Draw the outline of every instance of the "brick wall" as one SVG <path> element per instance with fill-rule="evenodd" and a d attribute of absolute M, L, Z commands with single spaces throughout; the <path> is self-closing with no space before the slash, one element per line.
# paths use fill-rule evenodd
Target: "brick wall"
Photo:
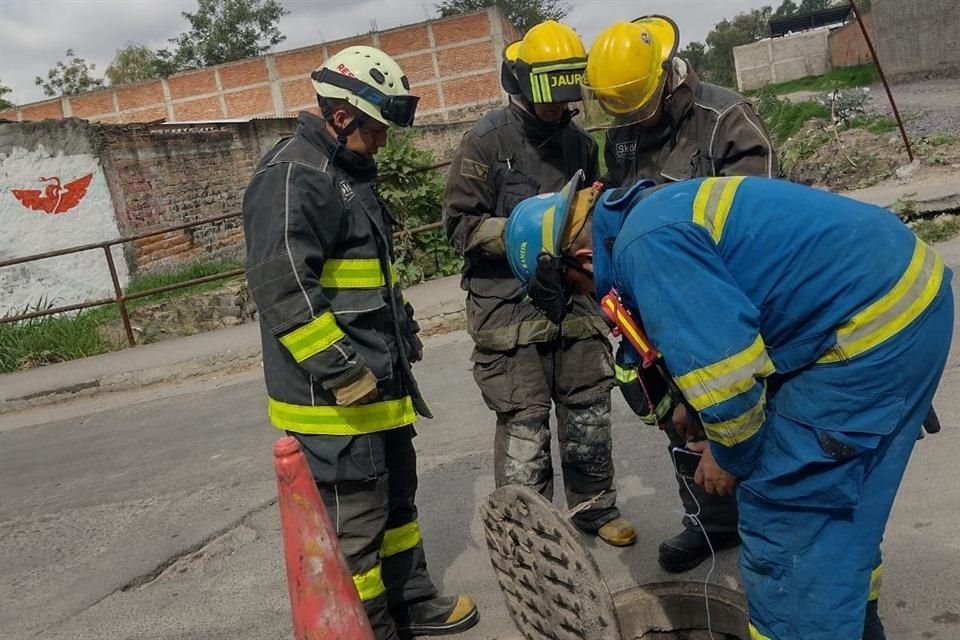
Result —
<path fill-rule="evenodd" d="M 113 196 L 117 225 L 122 235 L 127 236 L 158 228 L 240 211 L 244 190 L 262 153 L 294 127 L 294 121 L 287 118 L 211 125 L 136 125 L 98 128 L 98 152 Z M 140 240 L 127 247 L 127 259 L 132 271 L 139 273 L 160 271 L 198 261 L 206 261 L 224 258 L 242 260 L 243 244 L 241 221 L 237 218 Z"/>
<path fill-rule="evenodd" d="M 864 64 L 872 61 L 869 49 L 858 22 L 855 19 L 842 27 L 832 31 L 829 36 L 829 45 L 832 67 L 838 68 Z M 871 14 L 863 15 L 864 23 L 872 40 L 876 39 L 873 31 Z"/>
<path fill-rule="evenodd" d="M 0 111 L 0 119 L 19 121 L 74 117 L 105 123 L 183 122 L 265 117 L 285 117 L 306 109 L 316 111 L 316 100 L 308 75 L 326 59 L 346 47 L 361 44 L 377 46 L 394 56 L 410 79 L 413 93 L 421 96 L 417 122 L 426 123 L 472 119 L 493 105 L 506 101 L 499 82 L 499 62 L 505 45 L 520 36 L 494 7 L 482 12 L 435 20 L 179 74 L 163 79 L 51 100 Z"/>

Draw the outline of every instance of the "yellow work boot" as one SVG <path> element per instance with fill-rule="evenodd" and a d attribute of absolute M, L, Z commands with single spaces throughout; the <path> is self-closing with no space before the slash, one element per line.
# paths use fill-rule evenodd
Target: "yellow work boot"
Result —
<path fill-rule="evenodd" d="M 454 596 L 440 596 L 408 605 L 399 609 L 391 610 L 400 638 L 405 639 L 417 636 L 450 635 L 459 633 L 476 625 L 479 619 L 479 613 L 473 600 L 464 594 Z"/>
<path fill-rule="evenodd" d="M 613 546 L 625 546 L 632 545 L 636 540 L 636 531 L 632 525 L 625 519 L 621 517 L 617 517 L 600 527 L 596 534 L 604 541 Z"/>

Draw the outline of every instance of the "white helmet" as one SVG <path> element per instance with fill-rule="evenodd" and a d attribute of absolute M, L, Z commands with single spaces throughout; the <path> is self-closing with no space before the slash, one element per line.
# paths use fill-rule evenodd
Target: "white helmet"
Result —
<path fill-rule="evenodd" d="M 378 49 L 368 46 L 353 46 L 339 52 L 324 62 L 311 76 L 316 93 L 320 96 L 325 118 L 330 119 L 329 106 L 325 106 L 322 98 L 341 99 L 352 105 L 368 116 L 388 126 L 410 127 L 413 123 L 419 98 L 409 94 L 409 83 L 400 66 L 389 55 Z"/>

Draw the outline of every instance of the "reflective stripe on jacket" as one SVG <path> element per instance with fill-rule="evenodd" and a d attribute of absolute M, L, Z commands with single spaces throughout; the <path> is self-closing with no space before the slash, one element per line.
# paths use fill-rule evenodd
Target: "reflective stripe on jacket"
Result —
<path fill-rule="evenodd" d="M 374 190 L 375 164 L 340 148 L 324 130 L 324 122 L 315 116 L 301 113 L 297 133 L 282 141 L 263 157 L 246 191 L 243 204 L 248 281 L 260 315 L 265 380 L 269 397 L 268 415 L 276 428 L 305 434 L 354 435 L 412 424 L 418 414 L 429 415 L 412 375 L 409 360 L 419 347 L 412 308 L 404 303 L 392 262 L 391 216 Z M 361 373 L 366 367 L 377 377 L 378 397 L 372 404 L 337 407 L 333 390 Z"/>

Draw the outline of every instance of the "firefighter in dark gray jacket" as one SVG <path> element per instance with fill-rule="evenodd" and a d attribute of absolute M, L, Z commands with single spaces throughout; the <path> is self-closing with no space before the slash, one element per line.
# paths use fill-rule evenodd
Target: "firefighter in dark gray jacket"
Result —
<path fill-rule="evenodd" d="M 246 191 L 243 204 L 248 282 L 259 311 L 270 422 L 299 439 L 339 537 L 342 549 L 378 640 L 391 640 L 412 635 L 460 632 L 478 621 L 477 609 L 468 596 L 439 597 L 427 570 L 415 505 L 417 482 L 413 424 L 418 414 L 431 417 L 412 375 L 411 364 L 423 355 L 411 306 L 404 302 L 394 271 L 390 213 L 375 191 L 376 166 L 373 156 L 386 141 L 388 126 L 411 126 L 417 102 L 399 65 L 384 53 L 370 47 L 350 47 L 335 55 L 311 75 L 323 118 L 302 112 L 295 135 L 281 141 L 262 159 Z"/>
<path fill-rule="evenodd" d="M 488 113 L 464 137 L 450 167 L 444 199 L 444 223 L 449 240 L 465 257 L 462 285 L 467 291 L 468 330 L 474 341 L 474 376 L 486 403 L 497 417 L 494 447 L 494 472 L 496 485 L 517 484 L 531 487 L 551 499 L 553 488 L 549 419 L 552 407 L 556 405 L 564 485 L 568 506 L 579 509 L 572 521 L 580 528 L 617 547 L 634 543 L 637 534 L 617 509 L 611 448 L 610 392 L 614 384 L 608 332 L 595 304 L 582 296 L 575 297 L 574 309 L 561 324 L 553 323 L 524 299 L 523 287 L 511 272 L 503 252 L 502 231 L 514 205 L 531 195 L 559 189 L 579 170 L 584 169 L 591 180 L 598 178 L 598 147 L 592 138 L 574 122 L 566 103 L 579 100 L 579 84 L 586 56 L 581 40 L 569 26 L 545 20 L 505 50 L 502 77 L 504 89 L 513 96 L 508 106 Z"/>

